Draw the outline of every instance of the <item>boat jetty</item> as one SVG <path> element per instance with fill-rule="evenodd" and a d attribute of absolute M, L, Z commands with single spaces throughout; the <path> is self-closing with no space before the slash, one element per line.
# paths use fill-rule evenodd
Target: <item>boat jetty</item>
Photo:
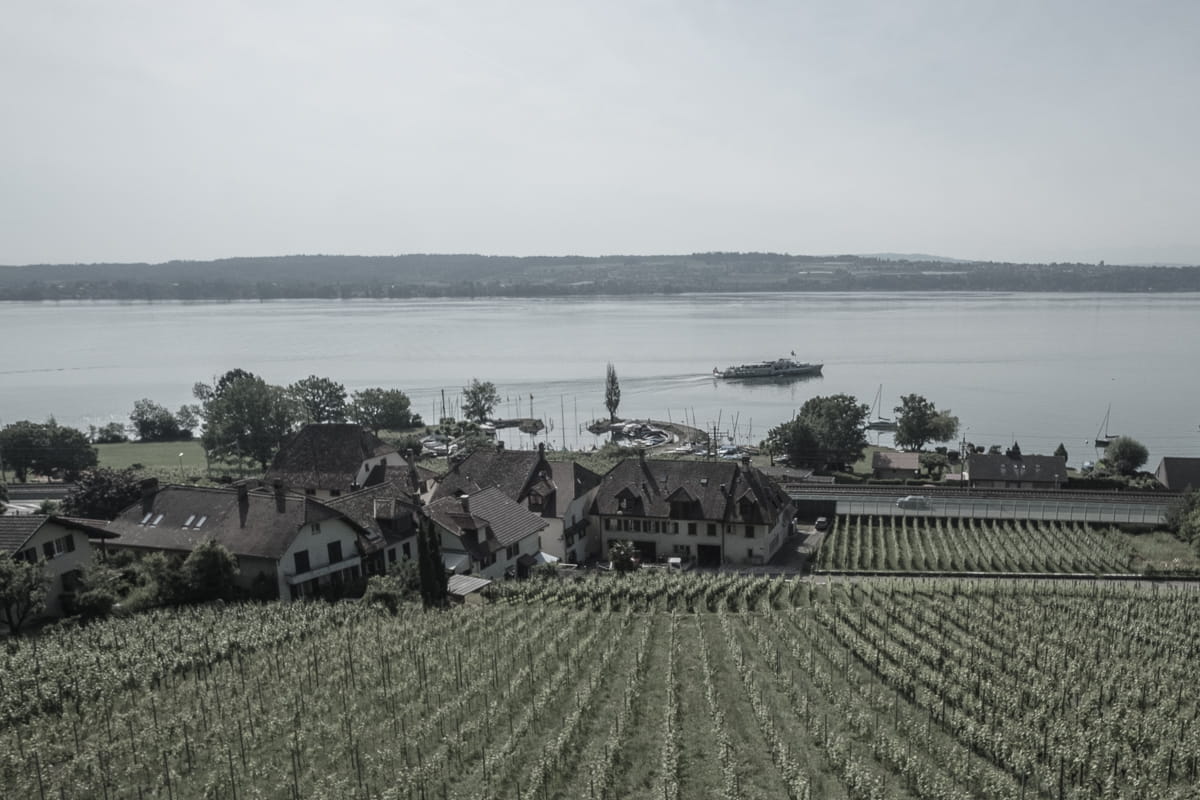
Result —
<path fill-rule="evenodd" d="M 727 367 L 724 371 L 714 367 L 713 372 L 714 377 L 729 380 L 770 379 L 797 377 L 808 377 L 820 375 L 824 364 L 815 363 L 799 362 L 792 358 L 781 358 L 773 361 L 766 361 Z"/>

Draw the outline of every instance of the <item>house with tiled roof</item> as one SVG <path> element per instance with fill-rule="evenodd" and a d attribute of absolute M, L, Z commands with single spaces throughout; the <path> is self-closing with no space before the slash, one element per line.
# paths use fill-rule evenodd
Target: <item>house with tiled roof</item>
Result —
<path fill-rule="evenodd" d="M 877 479 L 910 479 L 919 477 L 921 469 L 920 459 L 920 452 L 899 452 L 875 451 L 872 455 L 872 476 Z"/>
<path fill-rule="evenodd" d="M 1184 492 L 1190 489 L 1200 490 L 1200 458 L 1176 457 L 1163 457 L 1160 462 L 1155 472 L 1156 479 L 1168 490 L 1176 492 Z"/>
<path fill-rule="evenodd" d="M 405 460 L 394 447 L 384 442 L 367 429 L 355 424 L 331 423 L 314 423 L 306 425 L 285 442 L 273 460 L 264 477 L 266 483 L 282 482 L 288 490 L 320 498 L 333 497 L 369 485 L 375 472 L 374 483 L 384 481 L 378 470 L 399 469 L 405 467 Z"/>
<path fill-rule="evenodd" d="M 13 558 L 43 564 L 51 580 L 48 590 L 44 616 L 62 616 L 74 613 L 73 601 L 81 571 L 93 559 L 94 549 L 89 540 L 89 532 L 98 537 L 113 535 L 105 531 L 107 524 L 101 520 L 81 520 L 68 517 L 33 515 L 2 515 L 0 519 L 0 552 L 9 553 Z"/>
<path fill-rule="evenodd" d="M 381 483 L 324 501 L 327 506 L 340 512 L 383 542 L 382 546 L 372 552 L 369 558 L 378 561 L 367 569 L 368 574 L 380 573 L 393 563 L 405 558 L 417 558 L 416 536 L 419 530 L 419 501 L 408 482 Z"/>
<path fill-rule="evenodd" d="M 1067 486 L 1066 459 L 1060 456 L 1028 455 L 1018 453 L 1008 454 L 973 453 L 968 455 L 963 466 L 962 479 L 971 488 L 1056 489 Z"/>
<path fill-rule="evenodd" d="M 493 486 L 473 493 L 463 493 L 454 497 L 442 497 L 432 502 L 425 508 L 438 533 L 444 561 L 449 572 L 457 574 L 472 574 L 485 578 L 493 579 L 524 574 L 536 560 L 541 549 L 540 534 L 548 527 L 548 521 L 505 495 L 499 488 Z"/>
<path fill-rule="evenodd" d="M 434 500 L 494 487 L 548 523 L 541 537 L 542 551 L 557 559 L 577 563 L 599 552 L 599 538 L 590 527 L 588 510 L 601 479 L 599 475 L 574 462 L 547 460 L 543 444 L 535 451 L 477 450 L 453 465 L 441 479 L 433 495 Z"/>
<path fill-rule="evenodd" d="M 649 460 L 642 457 L 623 460 L 604 476 L 589 511 L 600 533 L 604 555 L 613 540 L 632 541 L 645 563 L 676 557 L 704 566 L 766 564 L 779 550 L 792 529 L 795 509 L 789 497 L 772 479 L 748 463 L 671 460 Z"/>
<path fill-rule="evenodd" d="M 287 600 L 340 592 L 374 572 L 382 572 L 387 549 L 394 544 L 382 528 L 373 529 L 355 520 L 352 515 L 308 495 L 287 491 L 282 483 L 252 491 L 248 485 L 226 488 L 167 485 L 160 487 L 155 479 L 143 482 L 142 499 L 123 511 L 106 528 L 118 537 L 106 546 L 142 552 L 160 551 L 184 556 L 209 539 L 222 545 L 237 558 L 240 573 L 234 583 L 245 592 Z"/>

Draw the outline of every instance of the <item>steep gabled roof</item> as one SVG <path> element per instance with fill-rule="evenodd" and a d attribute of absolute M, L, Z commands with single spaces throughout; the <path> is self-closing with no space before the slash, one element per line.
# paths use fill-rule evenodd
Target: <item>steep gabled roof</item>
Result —
<path fill-rule="evenodd" d="M 171 485 L 163 488 L 126 509 L 105 529 L 119 536 L 116 545 L 141 548 L 189 552 L 203 542 L 212 539 L 223 545 L 235 555 L 273 559 L 279 559 L 286 552 L 302 526 L 310 522 L 342 518 L 363 535 L 366 531 L 339 511 L 305 495 L 265 491 L 241 492 L 237 489 L 221 489 Z"/>
<path fill-rule="evenodd" d="M 23 546 L 50 517 L 39 515 L 26 515 L 22 516 L 10 515 L 0 516 L 0 552 L 17 553 Z"/>
<path fill-rule="evenodd" d="M 1057 481 L 1061 486 L 1067 483 L 1066 461 L 1061 456 L 1023 455 L 1014 458 L 1004 454 L 981 454 L 977 453 L 968 455 L 965 471 L 971 481 L 983 480 L 988 481 L 1011 481 L 1053 483 Z"/>
<path fill-rule="evenodd" d="M 1155 474 L 1167 489 L 1180 492 L 1190 489 L 1200 489 L 1200 458 L 1176 457 L 1163 457 Z"/>
<path fill-rule="evenodd" d="M 350 491 L 364 460 L 394 456 L 388 459 L 398 465 L 402 463 L 395 448 L 382 441 L 368 430 L 356 424 L 327 423 L 306 425 L 286 442 L 276 455 L 264 478 L 269 482 L 280 479 L 289 488 L 311 488 L 344 491 Z"/>
<path fill-rule="evenodd" d="M 395 483 L 384 483 L 324 501 L 325 505 L 347 516 L 369 532 L 372 539 L 379 537 L 391 544 L 414 535 L 417 529 L 416 505 L 406 488 Z"/>
<path fill-rule="evenodd" d="M 672 500 L 685 496 L 700 504 L 700 517 L 706 520 L 727 520 L 735 515 L 734 501 L 744 497 L 754 503 L 765 520 L 774 520 L 790 501 L 774 482 L 758 469 L 725 461 L 721 462 L 626 459 L 615 466 L 603 477 L 592 508 L 594 514 L 610 515 L 622 512 L 620 500 L 632 496 L 640 500 L 639 516 L 668 518 Z"/>
<path fill-rule="evenodd" d="M 437 524 L 461 537 L 466 548 L 475 554 L 493 552 L 514 544 L 546 528 L 549 522 L 508 497 L 495 486 L 468 496 L 466 507 L 460 497 L 445 497 L 434 501 L 426 509 Z M 462 534 L 469 531 L 478 531 L 477 542 Z"/>
<path fill-rule="evenodd" d="M 521 500 L 538 464 L 542 459 L 542 454 L 537 451 L 499 450 L 478 449 L 453 466 L 441 479 L 433 497 L 434 500 L 455 496 L 464 491 L 470 494 L 479 490 L 495 487 L 512 500 Z"/>

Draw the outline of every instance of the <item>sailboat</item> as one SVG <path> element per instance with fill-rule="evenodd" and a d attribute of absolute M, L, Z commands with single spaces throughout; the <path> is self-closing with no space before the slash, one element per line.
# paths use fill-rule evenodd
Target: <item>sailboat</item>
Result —
<path fill-rule="evenodd" d="M 1095 448 L 1106 448 L 1117 436 L 1109 434 L 1108 429 L 1109 418 L 1111 409 L 1111 404 L 1109 404 L 1094 441 Z"/>
<path fill-rule="evenodd" d="M 877 431 L 894 431 L 898 429 L 898 424 L 893 420 L 881 417 L 881 410 L 882 384 L 880 384 L 873 404 L 872 411 L 873 418 L 867 423 L 867 429 Z"/>

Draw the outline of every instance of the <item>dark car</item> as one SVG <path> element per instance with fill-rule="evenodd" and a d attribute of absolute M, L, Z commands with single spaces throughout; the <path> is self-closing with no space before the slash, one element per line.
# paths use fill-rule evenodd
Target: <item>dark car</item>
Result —
<path fill-rule="evenodd" d="M 826 531 L 829 527 L 829 519 L 826 517 L 818 517 L 814 524 L 814 529 L 817 531 Z"/>

